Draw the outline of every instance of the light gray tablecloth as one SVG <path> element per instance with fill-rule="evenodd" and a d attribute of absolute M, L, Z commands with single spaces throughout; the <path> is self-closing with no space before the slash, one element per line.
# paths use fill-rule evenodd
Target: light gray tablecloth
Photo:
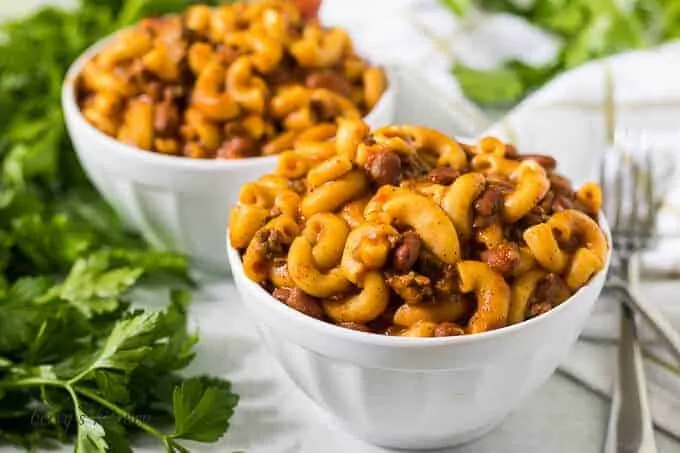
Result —
<path fill-rule="evenodd" d="M 211 369 L 233 379 L 236 388 L 243 396 L 242 406 L 222 447 L 201 449 L 195 451 L 226 452 L 226 446 L 242 449 L 251 453 L 387 453 L 387 450 L 369 446 L 334 428 L 329 427 L 326 417 L 287 378 L 280 367 L 273 361 L 254 335 L 250 319 L 246 316 L 231 290 L 231 285 L 224 284 L 204 291 L 192 309 L 192 314 L 199 322 L 203 332 L 196 366 L 198 370 Z M 609 411 L 609 402 L 561 373 L 556 373 L 543 387 L 497 429 L 479 440 L 461 447 L 441 450 L 441 453 L 601 453 Z M 657 431 L 658 448 L 660 453 L 680 453 L 680 442 Z M 267 377 L 253 378 L 248 370 L 268 370 Z M 297 432 L 298 439 L 293 442 L 289 435 Z M 248 358 L 241 357 L 242 351 L 248 353 Z"/>
<path fill-rule="evenodd" d="M 198 346 L 198 357 L 191 370 L 198 372 L 208 371 L 222 375 L 232 380 L 242 399 L 229 435 L 218 446 L 195 448 L 196 452 L 225 452 L 239 450 L 256 453 L 389 453 L 384 449 L 370 446 L 333 427 L 326 416 L 286 377 L 283 371 L 260 343 L 250 319 L 243 310 L 231 283 L 225 282 L 216 285 L 209 285 L 197 295 L 190 312 L 201 331 L 201 340 Z M 561 373 L 556 373 L 547 383 L 499 427 L 486 436 L 472 443 L 456 448 L 440 450 L 441 453 L 601 453 L 604 443 L 604 436 L 609 413 L 609 402 Z M 680 442 L 657 431 L 658 446 L 661 453 L 680 453 Z M 144 452 L 158 451 L 153 446 Z"/>

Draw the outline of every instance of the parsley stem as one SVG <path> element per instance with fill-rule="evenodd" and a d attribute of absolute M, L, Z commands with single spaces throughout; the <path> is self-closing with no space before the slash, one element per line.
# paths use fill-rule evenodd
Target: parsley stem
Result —
<path fill-rule="evenodd" d="M 67 385 L 64 381 L 39 378 L 28 378 L 24 379 L 13 381 L 0 382 L 0 387 L 11 388 L 15 388 L 35 386 L 48 386 L 66 388 Z"/>
<path fill-rule="evenodd" d="M 146 423 L 124 409 L 107 400 L 96 393 L 88 389 L 75 387 L 75 391 L 79 394 L 96 402 L 102 406 L 110 410 L 121 417 L 133 422 L 138 427 L 157 438 L 168 448 L 172 447 L 182 453 L 189 453 L 189 450 L 183 447 L 172 438 Z"/>
<path fill-rule="evenodd" d="M 81 410 L 78 397 L 75 392 L 72 386 L 68 385 L 63 386 L 69 394 L 71 398 L 73 403 L 76 420 L 81 421 L 83 416 L 82 410 Z M 77 428 L 80 430 L 80 426 Z"/>
<path fill-rule="evenodd" d="M 38 378 L 27 378 L 22 380 L 12 381 L 0 382 L 0 388 L 15 388 L 35 386 L 48 386 L 61 388 L 68 392 L 73 402 L 75 411 L 78 418 L 81 413 L 78 402 L 78 394 L 83 396 L 91 400 L 108 409 L 119 416 L 134 423 L 137 427 L 159 439 L 166 447 L 170 451 L 178 450 L 181 453 L 189 453 L 189 450 L 180 445 L 176 440 L 160 431 L 136 417 L 124 409 L 109 401 L 89 389 L 73 386 L 68 382 L 57 380 Z"/>
<path fill-rule="evenodd" d="M 91 368 L 86 368 L 86 369 L 68 381 L 68 385 L 74 385 L 87 375 L 89 373 L 92 371 Z"/>
<path fill-rule="evenodd" d="M 156 437 L 163 442 L 167 444 L 168 437 L 160 431 L 144 422 L 124 409 L 109 401 L 89 389 L 76 387 L 75 391 L 79 394 L 98 403 L 100 405 L 110 410 L 114 413 L 127 420 L 132 422 L 141 429 Z"/>

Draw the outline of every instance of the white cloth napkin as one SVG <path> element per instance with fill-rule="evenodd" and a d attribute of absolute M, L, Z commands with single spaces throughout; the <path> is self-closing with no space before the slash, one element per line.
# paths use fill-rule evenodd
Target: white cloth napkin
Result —
<path fill-rule="evenodd" d="M 524 152 L 552 154 L 558 158 L 560 170 L 578 184 L 596 178 L 598 158 L 608 145 L 607 137 L 611 126 L 645 132 L 655 152 L 680 156 L 680 106 L 680 43 L 649 51 L 631 52 L 585 65 L 562 75 L 535 93 L 494 124 L 464 98 L 449 70 L 456 59 L 477 67 L 491 67 L 508 58 L 537 63 L 551 59 L 559 45 L 557 41 L 519 19 L 501 14 L 474 17 L 462 22 L 445 10 L 438 0 L 326 0 L 322 12 L 323 21 L 349 29 L 360 51 L 378 62 L 407 68 L 411 82 L 400 91 L 412 91 L 449 110 L 456 118 L 457 126 L 452 125 L 445 130 L 468 135 L 494 134 L 514 142 Z M 610 396 L 615 370 L 615 343 L 619 328 L 616 302 L 602 296 L 578 343 L 562 366 L 563 370 L 600 393 Z M 645 273 L 680 273 L 680 179 L 676 174 L 660 215 L 659 230 L 663 237 L 655 248 L 643 257 Z M 650 397 L 657 426 L 680 438 L 680 378 L 648 361 Z M 664 283 L 643 281 L 640 294 L 663 311 L 675 326 L 680 330 L 680 284 L 679 280 Z M 662 355 L 648 326 L 641 326 L 645 347 Z M 430 122 L 434 115 L 408 115 L 398 120 L 419 122 L 425 116 Z"/>
<path fill-rule="evenodd" d="M 531 96 L 504 118 L 485 132 L 510 139 L 526 152 L 548 153 L 557 157 L 560 170 L 578 183 L 597 178 L 597 161 L 608 145 L 608 111 L 613 119 L 613 127 L 645 132 L 651 150 L 658 156 L 680 159 L 680 136 L 674 130 L 680 123 L 680 86 L 676 81 L 680 76 L 680 43 L 652 51 L 632 52 L 589 64 L 564 74 Z M 680 266 L 680 183 L 677 172 L 667 181 L 670 189 L 665 198 L 660 214 L 658 229 L 661 236 L 655 248 L 643 255 L 643 268 L 648 272 L 661 272 L 678 271 Z M 611 308 L 616 305 L 602 299 L 584 333 L 585 337 L 612 338 L 616 336 L 616 319 Z M 674 300 L 672 291 L 661 297 L 650 296 L 658 285 L 646 282 L 641 295 L 653 299 L 680 329 L 680 301 Z"/>
<path fill-rule="evenodd" d="M 653 51 L 628 53 L 590 64 L 564 74 L 534 94 L 486 132 L 512 140 L 522 151 L 552 154 L 557 157 L 562 171 L 577 182 L 596 179 L 598 158 L 608 146 L 608 128 L 623 128 L 632 131 L 645 131 L 652 153 L 666 158 L 669 152 L 680 158 L 680 141 L 675 129 L 680 123 L 680 87 L 676 82 L 680 76 L 680 45 L 675 44 Z M 598 302 L 579 342 L 561 368 L 590 387 L 610 396 L 615 373 L 615 347 L 603 345 L 600 340 L 615 340 L 618 335 L 618 305 L 605 295 Z M 676 272 L 680 267 L 680 186 L 676 175 L 669 175 L 670 190 L 665 198 L 659 221 L 659 232 L 662 236 L 654 249 L 644 254 L 642 263 L 647 272 Z M 680 375 L 671 373 L 647 360 L 648 390 L 654 418 L 657 426 L 680 438 Z M 640 295 L 660 308 L 676 328 L 680 329 L 680 281 L 662 282 L 644 281 L 640 288 Z M 646 348 L 663 357 L 664 351 L 656 344 L 649 326 L 642 324 L 640 330 Z"/>

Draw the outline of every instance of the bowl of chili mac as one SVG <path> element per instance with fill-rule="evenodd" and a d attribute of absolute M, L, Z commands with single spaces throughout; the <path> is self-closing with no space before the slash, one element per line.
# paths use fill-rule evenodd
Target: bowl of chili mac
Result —
<path fill-rule="evenodd" d="M 275 170 L 243 186 L 230 215 L 227 252 L 242 302 L 259 328 L 262 338 L 294 382 L 341 425 L 369 442 L 393 448 L 430 449 L 460 444 L 480 436 L 498 424 L 552 374 L 578 336 L 603 285 L 610 256 L 610 241 L 606 222 L 600 217 L 601 189 L 591 182 L 576 189 L 556 171 L 556 160 L 546 155 L 521 154 L 513 147 L 490 136 L 466 145 L 433 129 L 409 125 L 395 125 L 372 129 L 360 120 L 342 120 L 334 141 L 312 143 L 281 153 Z"/>
<path fill-rule="evenodd" d="M 241 185 L 273 169 L 277 155 L 297 144 L 325 139 L 334 135 L 339 118 L 361 119 L 377 126 L 391 122 L 394 107 L 395 87 L 388 80 L 387 71 L 356 54 L 349 36 L 341 29 L 322 26 L 316 19 L 305 19 L 289 0 L 266 0 L 247 3 L 234 3 L 217 7 L 192 6 L 181 14 L 149 18 L 94 45 L 73 64 L 66 77 L 62 97 L 67 126 L 79 158 L 92 182 L 130 227 L 138 231 L 156 247 L 185 252 L 203 267 L 215 270 L 228 266 L 223 251 L 225 221 Z"/>

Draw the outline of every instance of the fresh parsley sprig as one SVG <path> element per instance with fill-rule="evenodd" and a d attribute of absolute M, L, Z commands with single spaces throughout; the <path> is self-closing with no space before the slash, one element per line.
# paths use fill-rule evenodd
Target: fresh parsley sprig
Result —
<path fill-rule="evenodd" d="M 68 276 L 62 281 L 55 282 L 47 277 L 27 277 L 17 280 L 0 299 L 0 439 L 31 449 L 50 439 L 64 440 L 76 434 L 76 452 L 131 451 L 125 434 L 133 427 L 159 439 L 168 451 L 188 452 L 177 440 L 181 438 L 213 443 L 224 434 L 238 400 L 227 381 L 205 377 L 182 380 L 175 372 L 190 363 L 194 356 L 192 348 L 199 338 L 186 328 L 188 292 L 173 290 L 169 307 L 164 312 L 132 310 L 126 294 L 148 270 L 124 264 L 113 250 L 103 250 L 76 262 Z M 173 421 L 175 426 L 173 433 L 165 434 L 156 427 Z M 37 427 L 34 419 L 43 420 Z M 76 421 L 65 425 L 64 420 Z M 167 270 L 156 267 L 155 272 Z"/>
<path fill-rule="evenodd" d="M 51 443 L 74 441 L 76 453 L 131 452 L 130 436 L 141 431 L 158 439 L 167 452 L 188 452 L 181 439 L 213 443 L 225 433 L 238 400 L 228 381 L 204 376 L 186 379 L 178 373 L 192 361 L 198 336 L 187 329 L 188 293 L 183 289 L 190 283 L 186 259 L 176 254 L 151 250 L 140 238 L 125 231 L 118 218 L 87 181 L 79 165 L 65 129 L 60 104 L 61 85 L 68 66 L 83 50 L 104 36 L 147 15 L 179 11 L 193 3 L 189 0 L 82 0 L 74 10 L 45 7 L 27 17 L 0 25 L 0 444 L 9 443 L 31 450 Z M 156 311 L 133 308 L 133 290 L 143 283 L 165 284 L 172 292 L 166 310 Z"/>

